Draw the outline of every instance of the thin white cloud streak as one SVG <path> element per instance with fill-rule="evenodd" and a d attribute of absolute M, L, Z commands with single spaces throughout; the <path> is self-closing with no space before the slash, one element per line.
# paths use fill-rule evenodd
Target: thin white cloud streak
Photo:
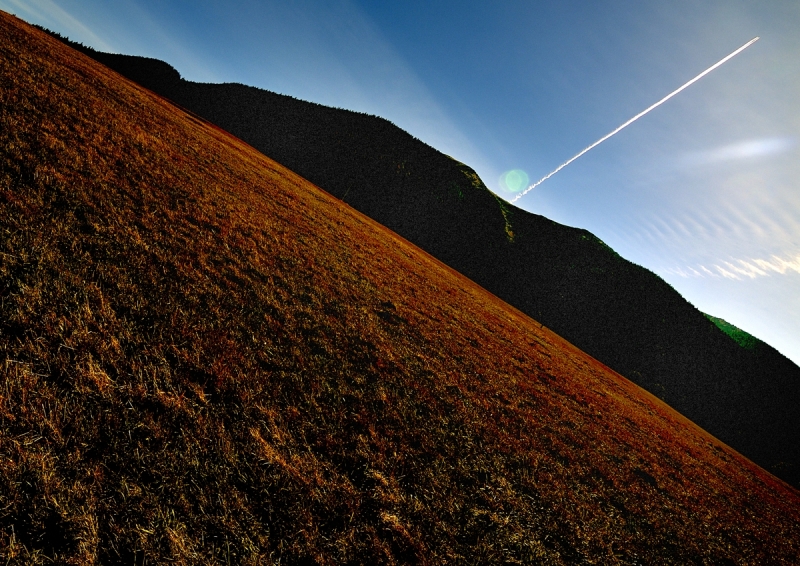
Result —
<path fill-rule="evenodd" d="M 796 144 L 796 139 L 789 137 L 773 137 L 752 140 L 748 140 L 701 152 L 693 153 L 683 158 L 682 162 L 688 165 L 701 165 L 776 155 L 791 150 Z"/>
<path fill-rule="evenodd" d="M 515 202 L 539 185 L 579 158 L 586 153 L 602 143 L 654 109 L 661 105 L 711 72 L 726 62 L 740 53 L 759 39 L 759 36 L 751 40 L 727 56 L 692 79 L 660 100 L 627 121 L 605 136 L 595 142 L 565 162 L 541 179 L 527 188 L 512 199 L 511 202 Z"/>
<path fill-rule="evenodd" d="M 770 270 L 784 275 L 789 270 L 800 273 L 800 253 L 794 259 L 785 260 L 776 256 L 772 256 L 772 261 L 757 259 L 752 261 L 765 270 Z"/>
<path fill-rule="evenodd" d="M 707 252 L 736 256 L 746 254 L 757 258 L 776 249 L 791 249 L 800 225 L 796 217 L 800 209 L 794 202 L 771 202 L 754 187 L 751 195 L 746 195 L 731 202 L 708 202 L 703 194 L 697 195 L 695 209 L 688 205 L 670 210 L 669 203 L 657 202 L 654 207 L 663 212 L 646 214 L 627 220 L 632 232 L 627 239 L 631 241 L 646 238 L 662 247 L 666 247 L 681 255 Z"/>
<path fill-rule="evenodd" d="M 800 274 L 800 254 L 784 258 L 774 255 L 767 259 L 752 258 L 746 259 L 733 259 L 729 261 L 721 261 L 717 264 L 707 266 L 698 264 L 697 269 L 689 266 L 661 270 L 665 273 L 674 274 L 684 278 L 691 277 L 721 277 L 734 280 L 753 279 L 774 274 L 784 275 L 794 272 Z"/>

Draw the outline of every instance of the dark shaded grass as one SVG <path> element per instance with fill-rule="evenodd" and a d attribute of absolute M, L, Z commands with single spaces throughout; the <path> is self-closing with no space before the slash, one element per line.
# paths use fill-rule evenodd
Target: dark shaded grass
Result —
<path fill-rule="evenodd" d="M 790 563 L 798 557 L 799 495 L 590 357 L 403 240 L 223 132 L 206 125 L 6 15 L 0 19 L 0 361 L 0 555 L 7 563 L 364 564 L 697 563 Z"/>

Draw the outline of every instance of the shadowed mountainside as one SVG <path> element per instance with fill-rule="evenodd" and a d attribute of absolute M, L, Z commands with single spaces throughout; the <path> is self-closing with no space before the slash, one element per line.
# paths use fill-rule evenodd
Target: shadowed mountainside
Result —
<path fill-rule="evenodd" d="M 471 169 L 426 145 L 384 119 L 307 102 L 239 84 L 201 84 L 182 80 L 177 71 L 164 62 L 138 57 L 100 53 L 72 43 L 95 59 L 227 130 L 270 157 L 399 234 L 577 345 L 583 350 L 656 395 L 730 445 L 791 484 L 800 487 L 800 367 L 760 340 L 749 349 L 741 346 L 652 272 L 624 260 L 589 232 L 565 226 L 516 208 L 492 194 Z"/>
<path fill-rule="evenodd" d="M 0 423 L 0 558 L 7 564 L 359 564 L 794 563 L 800 555 L 800 493 L 756 466 L 652 396 L 413 245 L 235 138 L 4 13 L 0 13 Z"/>

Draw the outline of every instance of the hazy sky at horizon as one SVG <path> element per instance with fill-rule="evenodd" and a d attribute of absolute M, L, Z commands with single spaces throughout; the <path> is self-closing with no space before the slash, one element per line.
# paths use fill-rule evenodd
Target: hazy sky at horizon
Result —
<path fill-rule="evenodd" d="M 187 79 L 208 82 L 241 82 L 315 102 L 383 116 L 424 141 L 474 168 L 491 190 L 510 200 L 500 177 L 506 170 L 524 170 L 533 182 L 754 37 L 762 38 L 747 50 L 561 171 L 516 203 L 519 207 L 594 233 L 624 257 L 659 274 L 700 310 L 722 318 L 761 338 L 800 364 L 800 32 L 800 2 L 715 0 L 566 2 L 409 1 L 393 4 L 355 0 L 235 1 L 133 0 L 0 0 L 0 8 L 101 50 L 155 57 L 169 62 Z"/>

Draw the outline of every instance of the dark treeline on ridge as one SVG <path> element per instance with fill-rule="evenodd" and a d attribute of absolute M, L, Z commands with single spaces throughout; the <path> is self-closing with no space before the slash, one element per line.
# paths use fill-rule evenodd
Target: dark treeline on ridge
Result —
<path fill-rule="evenodd" d="M 752 347 L 741 346 L 655 274 L 624 259 L 589 232 L 562 225 L 509 205 L 490 192 L 470 168 L 435 150 L 383 118 L 337 109 L 239 84 L 207 84 L 184 81 L 172 66 L 154 59 L 98 52 L 54 34 L 89 56 L 229 132 L 389 228 L 575 344 L 584 351 L 657 396 L 744 455 L 796 487 L 800 484 L 800 367 L 760 340 Z"/>

